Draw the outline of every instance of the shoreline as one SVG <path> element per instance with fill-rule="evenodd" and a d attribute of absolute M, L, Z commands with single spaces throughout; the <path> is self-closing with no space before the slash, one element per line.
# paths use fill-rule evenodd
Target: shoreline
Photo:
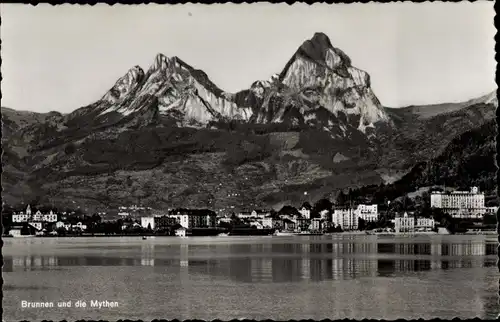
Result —
<path fill-rule="evenodd" d="M 390 237 L 394 236 L 403 237 L 434 236 L 454 236 L 452 235 L 461 236 L 479 236 L 481 235 L 486 236 L 497 235 L 497 231 L 493 231 L 478 233 L 460 233 L 450 234 L 428 233 L 390 233 L 368 234 L 364 231 L 355 231 L 351 232 L 344 232 L 326 233 L 319 235 L 310 235 L 306 234 L 302 235 L 298 234 L 293 234 L 285 236 L 276 236 L 272 234 L 240 234 L 220 236 L 210 234 L 204 235 L 188 235 L 182 237 L 217 237 L 221 238 L 232 237 L 261 237 L 265 236 L 270 237 L 302 237 L 306 236 L 309 237 L 314 236 L 318 237 L 325 236 L 336 236 L 340 235 L 359 236 L 373 236 Z M 17 239 L 26 238 L 87 238 L 91 237 L 98 238 L 104 238 L 131 237 L 151 239 L 157 238 L 179 238 L 179 236 L 171 235 L 133 235 L 119 234 L 107 235 L 90 234 L 86 235 L 76 235 L 54 236 L 45 236 L 27 235 L 15 236 L 3 235 L 2 238 L 13 238 Z"/>

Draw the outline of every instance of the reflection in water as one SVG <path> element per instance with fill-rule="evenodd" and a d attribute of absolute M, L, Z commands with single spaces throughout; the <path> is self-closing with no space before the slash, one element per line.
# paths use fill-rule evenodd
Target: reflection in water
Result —
<path fill-rule="evenodd" d="M 189 259 L 188 261 L 189 253 L 189 245 L 187 244 L 181 244 L 180 247 L 180 266 L 183 267 L 188 267 L 189 265 Z"/>
<path fill-rule="evenodd" d="M 318 243 L 314 242 L 296 243 L 224 244 L 200 245 L 181 244 L 175 245 L 157 245 L 153 243 L 145 243 L 130 249 L 130 253 L 139 252 L 140 258 L 133 256 L 129 257 L 95 256 L 52 256 L 30 255 L 5 257 L 3 270 L 9 272 L 18 269 L 31 270 L 50 267 L 79 266 L 170 266 L 175 265 L 175 256 L 179 266 L 184 267 L 186 272 L 200 272 L 212 275 L 228 276 L 237 281 L 248 283 L 255 282 L 272 282 L 277 283 L 303 281 L 342 280 L 360 277 L 394 276 L 412 272 L 426 271 L 438 269 L 443 270 L 455 268 L 487 267 L 494 265 L 496 259 L 483 257 L 496 254 L 496 244 L 470 240 L 458 243 L 402 242 L 353 241 L 348 239 Z M 419 258 L 409 258 L 405 255 L 415 255 Z M 218 255 L 211 260 L 207 260 L 214 255 Z"/>
<path fill-rule="evenodd" d="M 18 245 L 17 253 L 11 250 L 4 257 L 4 271 L 9 278 L 6 290 L 13 296 L 21 297 L 38 290 L 46 290 L 38 287 L 32 291 L 24 284 L 40 282 L 40 274 L 70 284 L 70 279 L 82 278 L 82 285 L 88 284 L 88 279 L 96 279 L 84 295 L 93 294 L 95 285 L 109 284 L 100 291 L 110 291 L 109 297 L 125 297 L 126 290 L 135 280 L 134 288 L 141 284 L 140 302 L 134 302 L 138 310 L 146 310 L 147 303 L 158 303 L 167 288 L 172 296 L 168 301 L 177 303 L 176 312 L 186 318 L 209 307 L 223 312 L 222 308 L 251 318 L 253 313 L 242 308 L 246 305 L 232 303 L 236 293 L 247 291 L 260 295 L 254 300 L 254 311 L 267 304 L 258 302 L 261 297 L 271 304 L 274 295 L 280 298 L 279 308 L 285 311 L 301 308 L 312 308 L 324 299 L 329 299 L 327 304 L 321 304 L 319 318 L 336 314 L 381 314 L 393 314 L 396 307 L 407 309 L 405 301 L 419 301 L 424 307 L 431 305 L 438 311 L 442 301 L 448 301 L 447 297 L 437 300 L 432 294 L 457 282 L 457 274 L 469 274 L 461 283 L 486 281 L 485 267 L 495 267 L 497 250 L 495 240 L 488 242 L 483 239 L 461 240 L 446 238 L 423 240 L 342 236 L 325 238 L 275 238 L 228 241 L 219 239 L 156 239 L 145 242 L 125 243 L 111 250 L 107 244 L 94 242 L 86 248 L 77 248 L 72 240 L 62 246 L 54 245 L 39 247 L 40 253 L 31 245 Z M 456 303 L 450 298 L 448 303 L 443 304 L 443 316 L 455 316 L 454 309 L 475 306 L 474 312 L 494 311 L 494 299 L 486 298 L 476 290 L 466 303 Z M 407 287 L 412 287 L 414 297 L 402 299 L 407 292 Z M 57 269 L 66 270 L 63 278 L 50 271 Z M 108 272 L 85 275 L 84 271 L 91 271 L 95 267 L 94 272 Z M 280 319 L 282 312 L 274 313 L 274 319 Z M 266 309 L 271 313 L 275 306 L 270 304 Z M 25 272 L 45 270 L 32 275 Z M 221 303 L 216 301 L 230 293 Z M 314 283 L 314 288 L 309 287 L 309 283 Z"/>
<path fill-rule="evenodd" d="M 141 266 L 154 266 L 155 264 L 155 244 L 145 243 L 141 245 Z"/>

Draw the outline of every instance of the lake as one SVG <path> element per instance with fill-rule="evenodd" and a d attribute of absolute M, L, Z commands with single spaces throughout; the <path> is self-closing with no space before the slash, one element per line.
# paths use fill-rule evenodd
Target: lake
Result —
<path fill-rule="evenodd" d="M 139 237 L 39 238 L 4 238 L 3 299 L 4 321 L 22 320 L 133 319 L 151 320 L 155 318 L 176 319 L 230 320 L 234 318 L 262 320 L 368 318 L 380 319 L 415 318 L 495 318 L 499 312 L 498 295 L 497 241 L 495 236 L 438 235 L 413 237 L 390 237 L 339 234 L 330 236 L 252 237 L 158 237 L 144 241 Z M 54 307 L 22 308 L 22 301 L 33 303 L 53 303 Z M 115 303 L 116 307 L 90 307 L 97 302 Z M 69 302 L 72 307 L 58 307 L 58 302 Z"/>

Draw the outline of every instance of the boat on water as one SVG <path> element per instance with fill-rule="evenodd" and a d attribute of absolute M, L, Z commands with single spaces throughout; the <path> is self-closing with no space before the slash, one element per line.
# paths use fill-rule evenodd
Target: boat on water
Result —
<path fill-rule="evenodd" d="M 229 236 L 229 233 L 220 233 L 216 236 L 220 237 L 224 237 Z"/>
<path fill-rule="evenodd" d="M 148 238 L 146 236 L 142 236 L 142 240 L 147 240 Z"/>

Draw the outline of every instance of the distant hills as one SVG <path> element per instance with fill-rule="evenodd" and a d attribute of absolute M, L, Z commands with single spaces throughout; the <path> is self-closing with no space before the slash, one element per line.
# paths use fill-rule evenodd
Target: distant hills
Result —
<path fill-rule="evenodd" d="M 447 178 L 463 178 L 462 183 L 491 182 L 494 174 L 490 165 L 481 166 L 477 161 L 493 160 L 494 116 L 498 101 L 494 93 L 466 102 L 402 108 L 385 108 L 373 93 L 369 75 L 353 66 L 348 56 L 333 45 L 325 34 L 318 33 L 300 45 L 282 70 L 269 80 L 254 82 L 249 88 L 236 93 L 228 93 L 216 86 L 203 71 L 194 68 L 179 58 L 158 54 L 147 72 L 138 66 L 132 68 L 96 102 L 67 114 L 52 112 L 43 114 L 2 108 L 3 154 L 2 197 L 9 203 L 33 202 L 86 207 L 90 210 L 102 210 L 128 204 L 140 204 L 157 208 L 176 207 L 198 207 L 217 209 L 279 207 L 288 203 L 300 203 L 333 196 L 338 189 L 396 181 L 406 175 L 417 184 L 425 184 Z"/>

